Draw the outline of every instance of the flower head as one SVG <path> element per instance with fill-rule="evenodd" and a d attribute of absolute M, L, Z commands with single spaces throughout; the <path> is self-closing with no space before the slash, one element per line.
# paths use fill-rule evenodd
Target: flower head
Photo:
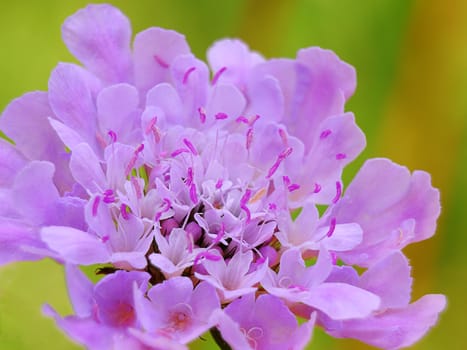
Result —
<path fill-rule="evenodd" d="M 429 175 L 419 171 L 414 173 L 385 159 L 368 160 L 346 191 L 341 178 L 342 171 L 365 147 L 365 138 L 352 113 L 343 111 L 356 86 L 355 70 L 330 51 L 314 47 L 300 50 L 296 58 L 267 60 L 239 40 L 224 39 L 215 43 L 208 51 L 208 65 L 194 56 L 181 33 L 154 27 L 137 34 L 131 47 L 131 24 L 118 9 L 104 4 L 90 5 L 68 18 L 61 29 L 66 46 L 83 65 L 61 63 L 52 71 L 47 92 L 28 93 L 10 103 L 0 119 L 0 127 L 15 143 L 0 142 L 0 263 L 49 257 L 67 266 L 68 286 L 75 314 L 62 318 L 49 307 L 44 309 L 70 337 L 92 349 L 185 349 L 185 345 L 211 329 L 218 342 L 236 349 L 304 349 L 316 324 L 335 337 L 352 337 L 374 345 L 389 348 L 409 345 L 418 340 L 436 321 L 446 302 L 442 295 L 429 295 L 410 305 L 410 268 L 400 250 L 408 244 L 433 235 L 439 210 L 439 192 L 431 187 Z M 98 273 L 105 276 L 94 285 L 75 266 L 99 264 Z M 296 316 L 307 318 L 299 327 Z M 389 339 L 394 329 L 399 337 Z"/>

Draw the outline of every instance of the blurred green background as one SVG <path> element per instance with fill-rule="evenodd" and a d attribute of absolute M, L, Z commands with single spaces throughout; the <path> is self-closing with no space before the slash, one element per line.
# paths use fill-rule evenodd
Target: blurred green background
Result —
<path fill-rule="evenodd" d="M 406 250 L 412 262 L 415 279 L 414 299 L 428 292 L 447 293 L 449 304 L 438 325 L 429 335 L 411 349 L 427 350 L 447 347 L 451 350 L 467 349 L 465 326 L 467 322 L 467 260 L 464 250 L 467 246 L 467 174 L 467 0 L 339 0 L 199 1 L 116 0 L 109 2 L 121 8 L 131 20 L 135 33 L 150 26 L 158 26 L 174 29 L 185 34 L 195 54 L 204 59 L 206 50 L 214 40 L 224 37 L 239 37 L 267 57 L 293 57 L 299 48 L 316 45 L 334 50 L 340 57 L 356 67 L 358 75 L 358 89 L 347 108 L 356 114 L 358 123 L 367 135 L 368 148 L 345 175 L 348 179 L 367 157 L 387 156 L 412 169 L 422 169 L 431 172 L 433 184 L 441 189 L 443 210 L 435 238 L 415 245 Z M 0 110 L 12 99 L 30 90 L 46 89 L 49 73 L 58 61 L 73 61 L 61 40 L 60 25 L 66 17 L 87 3 L 83 1 L 44 0 L 36 1 L 0 2 Z M 56 349 L 80 349 L 67 341 L 50 320 L 41 317 L 40 306 L 48 300 L 62 313 L 70 313 L 61 268 L 48 260 L 38 263 L 22 263 L 0 268 L 0 349 L 24 350 L 37 348 Z M 347 340 L 333 340 L 318 330 L 311 348 L 324 349 L 370 349 L 358 342 Z M 211 348 L 208 342 L 199 341 L 195 348 L 202 349 Z"/>

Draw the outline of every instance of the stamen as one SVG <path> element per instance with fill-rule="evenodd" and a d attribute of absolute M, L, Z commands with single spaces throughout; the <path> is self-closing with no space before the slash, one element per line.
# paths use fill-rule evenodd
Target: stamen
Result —
<path fill-rule="evenodd" d="M 337 181 L 336 184 L 336 194 L 333 200 L 331 201 L 335 204 L 340 199 L 342 192 L 342 185 L 340 181 Z"/>
<path fill-rule="evenodd" d="M 246 223 L 250 222 L 251 218 L 251 213 L 248 207 L 247 206 L 248 201 L 250 200 L 251 194 L 251 190 L 249 189 L 247 189 L 242 197 L 240 201 L 240 208 L 245 211 L 247 217 L 246 219 Z"/>
<path fill-rule="evenodd" d="M 253 139 L 253 128 L 251 127 L 247 130 L 246 139 L 246 146 L 247 150 L 249 150 L 251 146 Z"/>
<path fill-rule="evenodd" d="M 251 126 L 255 126 L 253 125 L 257 122 L 256 121 L 260 119 L 260 115 L 256 114 L 257 115 L 253 116 L 249 122 L 250 127 Z"/>
<path fill-rule="evenodd" d="M 206 112 L 204 108 L 203 107 L 199 107 L 198 110 L 199 115 L 201 123 L 204 124 L 206 121 Z"/>
<path fill-rule="evenodd" d="M 171 157 L 175 157 L 183 153 L 189 153 L 190 151 L 184 148 L 181 148 L 176 150 L 171 153 Z"/>
<path fill-rule="evenodd" d="M 219 120 L 223 120 L 228 118 L 228 115 L 226 113 L 220 112 L 215 115 L 215 119 Z"/>
<path fill-rule="evenodd" d="M 285 131 L 286 130 L 280 129 L 279 128 L 278 132 L 284 145 L 287 146 L 288 146 L 288 140 L 287 135 Z"/>
<path fill-rule="evenodd" d="M 151 119 L 147 125 L 146 130 L 145 128 L 145 133 L 146 135 L 150 133 L 151 133 L 151 130 L 152 132 L 155 125 L 157 122 L 157 117 L 155 117 Z"/>
<path fill-rule="evenodd" d="M 331 237 L 333 235 L 336 225 L 336 218 L 332 218 L 330 222 L 330 226 L 328 232 L 326 234 L 327 237 Z"/>
<path fill-rule="evenodd" d="M 189 76 L 195 69 L 196 71 L 196 67 L 192 66 L 194 67 L 191 67 L 185 72 L 182 83 L 185 84 L 187 83 Z"/>
<path fill-rule="evenodd" d="M 117 140 L 117 135 L 114 131 L 110 130 L 108 131 L 108 135 L 110 139 L 111 143 L 115 143 Z"/>
<path fill-rule="evenodd" d="M 298 190 L 300 187 L 300 185 L 296 184 L 292 184 L 288 186 L 289 193 L 290 192 L 292 192 Z"/>
<path fill-rule="evenodd" d="M 183 141 L 185 145 L 186 145 L 193 155 L 198 155 L 198 153 L 195 147 L 194 146 L 188 139 L 184 138 Z"/>
<path fill-rule="evenodd" d="M 336 160 L 341 160 L 346 158 L 347 157 L 346 154 L 342 153 L 340 153 L 336 154 Z"/>
<path fill-rule="evenodd" d="M 279 167 L 282 161 L 284 160 L 292 153 L 293 149 L 290 147 L 287 148 L 287 149 L 280 154 L 279 155 L 272 167 L 270 168 L 266 177 L 268 179 L 272 177 Z"/>
<path fill-rule="evenodd" d="M 320 185 L 317 183 L 314 184 L 314 189 L 313 193 L 318 193 L 320 192 L 322 188 L 321 185 Z"/>
<path fill-rule="evenodd" d="M 140 152 L 141 153 L 144 149 L 144 144 L 140 144 L 136 149 L 134 152 L 133 156 L 130 160 L 126 168 L 126 176 L 128 176 L 135 165 L 137 159 Z"/>
<path fill-rule="evenodd" d="M 240 122 L 245 124 L 249 124 L 249 120 L 245 117 L 244 116 L 240 116 L 234 120 L 238 123 L 240 123 Z"/>
<path fill-rule="evenodd" d="M 222 259 L 222 257 L 218 255 L 212 254 L 208 252 L 201 252 L 195 257 L 193 265 L 197 265 L 201 259 L 205 258 L 204 259 L 212 261 L 218 261 Z"/>
<path fill-rule="evenodd" d="M 272 211 L 278 210 L 277 209 L 277 205 L 274 203 L 269 203 L 268 205 L 268 209 Z"/>
<path fill-rule="evenodd" d="M 115 201 L 114 191 L 111 189 L 107 189 L 104 193 L 103 202 L 108 204 L 116 202 Z"/>
<path fill-rule="evenodd" d="M 122 216 L 124 220 L 129 220 L 128 206 L 126 204 L 122 204 L 120 207 L 120 211 L 121 215 Z"/>
<path fill-rule="evenodd" d="M 171 202 L 170 199 L 164 197 L 163 202 L 164 205 L 161 211 L 157 212 L 155 217 L 155 221 L 159 221 L 162 215 L 163 214 L 168 211 L 169 211 L 171 206 Z"/>
<path fill-rule="evenodd" d="M 219 78 L 227 69 L 227 67 L 223 66 L 225 67 L 220 68 L 214 75 L 212 80 L 211 85 L 215 85 L 217 82 Z"/>
<path fill-rule="evenodd" d="M 153 57 L 158 64 L 162 67 L 165 68 L 169 68 L 169 64 L 163 60 L 160 56 L 156 55 L 153 56 Z"/>
<path fill-rule="evenodd" d="M 190 187 L 193 182 L 194 177 L 193 173 L 193 169 L 194 168 L 190 167 L 188 169 L 188 175 L 186 181 L 186 185 Z"/>
<path fill-rule="evenodd" d="M 190 189 L 190 198 L 194 205 L 198 203 L 198 199 L 196 186 L 195 184 L 191 184 Z"/>
<path fill-rule="evenodd" d="M 323 131 L 320 135 L 320 139 L 324 139 L 328 137 L 332 132 L 330 129 L 327 129 Z"/>
<path fill-rule="evenodd" d="M 284 184 L 287 188 L 289 192 L 292 192 L 299 189 L 300 187 L 300 185 L 293 183 L 291 183 L 291 181 L 289 177 L 287 176 L 283 176 L 283 180 Z"/>
<path fill-rule="evenodd" d="M 93 203 L 92 208 L 92 216 L 97 216 L 98 206 L 99 208 L 100 198 L 101 200 L 100 196 L 96 196 Z"/>
<path fill-rule="evenodd" d="M 106 236 L 101 237 L 101 241 L 104 243 L 105 243 L 110 239 L 109 235 L 104 235 Z"/>
<path fill-rule="evenodd" d="M 222 179 L 218 179 L 215 186 L 217 188 L 215 189 L 219 189 L 221 188 L 223 184 L 223 180 Z"/>

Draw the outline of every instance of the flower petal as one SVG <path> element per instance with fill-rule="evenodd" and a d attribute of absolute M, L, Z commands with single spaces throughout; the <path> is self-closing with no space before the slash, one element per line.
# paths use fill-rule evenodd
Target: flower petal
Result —
<path fill-rule="evenodd" d="M 130 47 L 131 33 L 131 28 L 128 19 L 115 7 L 105 4 L 93 4 L 82 9 L 66 19 L 62 27 L 62 35 L 65 43 L 72 54 L 76 57 L 91 71 L 104 80 L 113 83 L 127 81 L 131 80 L 132 67 Z"/>

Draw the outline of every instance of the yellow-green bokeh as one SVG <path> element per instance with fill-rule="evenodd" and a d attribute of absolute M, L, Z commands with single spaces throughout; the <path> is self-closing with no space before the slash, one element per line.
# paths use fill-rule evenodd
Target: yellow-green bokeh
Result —
<path fill-rule="evenodd" d="M 160 26 L 176 30 L 185 34 L 195 54 L 204 60 L 206 48 L 215 40 L 224 37 L 240 37 L 254 49 L 269 57 L 293 57 L 299 48 L 316 45 L 336 51 L 340 57 L 356 67 L 358 75 L 358 89 L 348 106 L 367 135 L 368 148 L 345 175 L 348 180 L 365 158 L 380 156 L 388 157 L 413 169 L 428 170 L 432 175 L 433 184 L 441 189 L 443 210 L 436 237 L 406 250 L 412 262 L 415 279 L 414 298 L 428 292 L 447 293 L 449 304 L 437 327 L 413 349 L 436 350 L 447 347 L 452 350 L 467 349 L 467 337 L 463 336 L 467 316 L 467 260 L 463 251 L 467 246 L 467 206 L 465 202 L 467 191 L 467 3 L 463 0 L 363 0 L 219 1 L 145 0 L 133 1 L 109 1 L 118 6 L 129 16 L 135 32 L 151 26 Z M 74 60 L 61 42 L 60 25 L 66 17 L 88 2 L 84 1 L 43 0 L 37 1 L 0 2 L 0 110 L 12 99 L 30 90 L 46 89 L 49 74 L 57 62 Z M 0 269 L 0 349 L 22 350 L 38 348 L 57 349 L 77 349 L 54 327 L 53 322 L 40 316 L 40 306 L 48 301 L 62 313 L 70 312 L 61 268 L 50 261 L 37 263 L 20 263 Z M 368 349 L 363 344 L 347 340 L 334 340 L 317 331 L 312 348 L 323 349 Z M 195 348 L 210 349 L 209 342 L 199 341 Z"/>

